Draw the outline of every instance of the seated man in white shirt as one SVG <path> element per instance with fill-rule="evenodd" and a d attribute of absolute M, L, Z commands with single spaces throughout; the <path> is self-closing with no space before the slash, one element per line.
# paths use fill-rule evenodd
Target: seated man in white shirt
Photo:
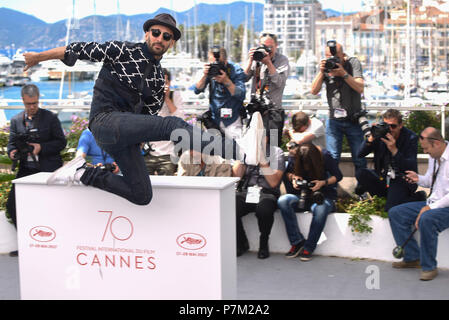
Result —
<path fill-rule="evenodd" d="M 405 179 L 411 183 L 416 183 L 420 186 L 430 189 L 430 195 L 426 201 L 410 202 L 393 207 L 388 211 L 391 228 L 397 245 L 402 246 L 412 231 L 413 227 L 420 231 L 420 244 L 412 237 L 404 247 L 404 257 L 403 261 L 393 263 L 393 268 L 422 268 L 420 280 L 432 280 L 438 275 L 436 256 L 437 252 L 438 234 L 449 227 L 449 147 L 437 128 L 428 127 L 418 136 L 424 153 L 430 154 L 427 173 L 423 176 L 411 171 L 406 171 Z"/>

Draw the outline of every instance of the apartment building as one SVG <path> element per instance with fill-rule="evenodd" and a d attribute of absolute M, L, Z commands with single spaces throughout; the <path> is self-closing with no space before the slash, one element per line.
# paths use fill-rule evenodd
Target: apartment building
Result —
<path fill-rule="evenodd" d="M 324 13 L 322 12 L 321 3 L 316 0 L 266 0 L 264 8 L 264 30 L 275 33 L 278 37 L 279 48 L 285 55 L 298 58 L 303 50 L 315 50 L 314 46 L 315 40 L 315 25 L 316 21 L 323 17 Z"/>

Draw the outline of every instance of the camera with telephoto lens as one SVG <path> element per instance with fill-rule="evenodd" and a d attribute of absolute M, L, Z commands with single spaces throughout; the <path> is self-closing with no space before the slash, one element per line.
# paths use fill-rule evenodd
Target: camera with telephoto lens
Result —
<path fill-rule="evenodd" d="M 267 94 L 263 94 L 262 96 L 257 96 L 256 94 L 252 94 L 251 97 L 250 102 L 247 104 L 246 109 L 250 116 L 251 115 L 255 112 L 260 112 L 261 116 L 262 115 L 267 111 L 271 109 L 275 108 L 275 105 L 268 96 Z"/>
<path fill-rule="evenodd" d="M 306 204 L 307 200 L 310 200 L 318 205 L 322 205 L 324 202 L 324 195 L 321 191 L 317 191 L 313 192 L 311 190 L 315 185 L 316 184 L 312 182 L 308 182 L 307 180 L 296 180 L 296 183 L 300 191 L 298 207 L 299 209 L 303 210 L 306 208 Z"/>
<path fill-rule="evenodd" d="M 33 153 L 34 147 L 28 143 L 37 143 L 39 139 L 39 135 L 37 129 L 32 129 L 24 133 L 20 133 L 15 135 L 15 139 L 14 144 L 17 149 L 17 151 L 12 159 L 12 165 L 11 170 L 13 171 L 17 168 L 18 161 L 27 161 L 29 154 L 37 166 L 38 162 Z"/>
<path fill-rule="evenodd" d="M 329 40 L 328 42 L 327 40 L 327 45 L 329 48 L 332 56 L 326 59 L 325 66 L 325 72 L 327 72 L 327 73 L 334 69 L 336 69 L 338 68 L 337 64 L 341 64 L 341 63 L 340 59 L 336 56 L 337 52 L 337 42 L 334 40 Z"/>
<path fill-rule="evenodd" d="M 215 61 L 211 63 L 210 64 L 210 68 L 208 72 L 208 77 L 211 78 L 212 78 L 221 74 L 220 70 L 221 71 L 222 69 L 225 73 L 227 71 L 226 68 L 225 64 L 223 62 L 219 61 L 220 57 L 220 48 L 218 47 L 213 47 L 212 52 L 215 59 Z"/>
<path fill-rule="evenodd" d="M 361 129 L 365 138 L 365 139 L 370 135 L 372 134 L 370 125 L 366 116 L 368 114 L 367 110 L 361 110 L 353 115 L 352 120 L 354 122 L 358 123 Z"/>
<path fill-rule="evenodd" d="M 256 61 L 260 61 L 268 55 L 271 51 L 272 50 L 268 47 L 264 45 L 260 45 L 262 46 L 257 47 L 254 52 L 253 55 L 253 60 Z"/>
<path fill-rule="evenodd" d="M 371 133 L 374 139 L 385 138 L 386 138 L 386 134 L 390 132 L 390 128 L 389 124 L 385 123 L 386 122 L 381 122 L 381 123 L 373 125 L 371 128 Z"/>

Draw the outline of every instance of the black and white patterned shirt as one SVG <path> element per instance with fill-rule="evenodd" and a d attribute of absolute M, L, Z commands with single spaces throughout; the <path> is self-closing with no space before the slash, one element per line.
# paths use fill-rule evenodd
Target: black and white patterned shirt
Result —
<path fill-rule="evenodd" d="M 134 112 L 134 105 L 139 102 L 139 96 L 143 103 L 142 113 L 154 115 L 158 113 L 162 106 L 164 101 L 164 77 L 159 61 L 155 59 L 149 51 L 146 43 L 135 43 L 115 41 L 102 43 L 90 42 L 76 42 L 72 43 L 67 46 L 63 62 L 69 66 L 73 66 L 78 59 L 87 60 L 94 62 L 103 62 L 102 70 L 100 72 L 99 77 L 95 85 L 91 113 L 97 113 L 101 111 L 112 110 Z M 153 64 L 153 70 L 145 80 L 143 92 L 140 90 L 145 70 L 149 63 Z"/>

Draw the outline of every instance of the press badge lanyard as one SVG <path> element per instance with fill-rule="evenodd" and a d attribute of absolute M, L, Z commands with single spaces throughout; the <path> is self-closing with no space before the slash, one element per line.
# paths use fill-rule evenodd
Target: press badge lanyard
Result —
<path fill-rule="evenodd" d="M 429 196 L 432 194 L 435 181 L 436 181 L 436 178 L 440 169 L 440 165 L 439 163 L 437 171 L 436 169 L 436 165 L 437 161 L 438 160 L 434 159 L 434 164 L 433 171 L 432 180 Z"/>
<path fill-rule="evenodd" d="M 261 64 L 260 62 L 256 62 L 255 76 L 256 92 L 258 94 L 260 94 L 260 90 L 262 86 L 262 83 L 260 75 L 261 69 Z"/>
<path fill-rule="evenodd" d="M 39 119 L 38 114 L 39 116 L 39 111 L 37 112 L 35 116 L 30 119 L 29 120 L 28 116 L 26 112 L 24 112 L 22 121 L 23 121 L 24 128 L 27 130 L 30 129 L 38 128 Z"/>
<path fill-rule="evenodd" d="M 247 203 L 249 203 L 256 204 L 260 202 L 260 196 L 262 188 L 262 187 L 259 186 L 259 182 L 261 177 L 259 173 L 256 182 L 255 186 L 247 187 L 247 195 L 245 201 Z M 258 169 L 260 170 L 260 169 L 259 165 L 250 169 L 251 170 L 248 175 L 249 176 Z M 249 182 L 249 178 L 245 185 L 247 186 Z"/>

